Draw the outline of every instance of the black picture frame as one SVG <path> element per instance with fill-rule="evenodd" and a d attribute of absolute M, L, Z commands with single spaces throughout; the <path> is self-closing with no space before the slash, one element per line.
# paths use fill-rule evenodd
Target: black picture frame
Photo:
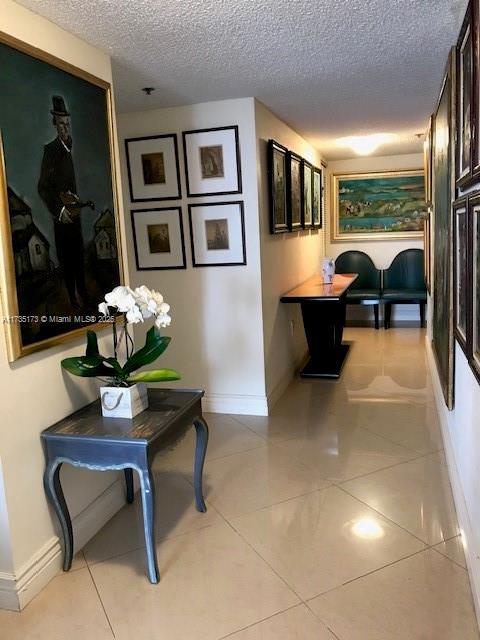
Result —
<path fill-rule="evenodd" d="M 323 225 L 324 194 L 323 177 L 323 170 L 317 167 L 313 167 L 312 202 L 312 228 L 321 229 Z M 318 176 L 319 190 L 318 204 L 315 197 L 317 176 Z"/>
<path fill-rule="evenodd" d="M 245 224 L 244 205 L 243 201 L 225 201 L 221 202 L 201 203 L 192 203 L 188 205 L 189 224 L 191 248 L 192 262 L 193 267 L 214 267 L 237 266 L 243 266 L 247 264 L 246 243 Z M 201 262 L 198 257 L 199 251 L 196 250 L 194 222 L 195 210 L 201 208 L 210 208 L 230 206 L 233 205 L 238 206 L 238 211 L 240 224 L 241 242 L 241 258 L 235 261 Z"/>
<path fill-rule="evenodd" d="M 242 193 L 242 177 L 240 151 L 239 136 L 239 129 L 238 125 L 190 130 L 182 132 L 184 162 L 186 182 L 187 197 L 196 197 L 230 195 Z M 231 131 L 234 137 L 235 149 L 234 153 L 236 166 L 235 172 L 237 188 L 228 190 L 221 188 L 217 190 L 203 191 L 194 191 L 191 187 L 191 177 L 189 169 L 188 138 L 195 135 L 206 133 L 224 132 Z"/>
<path fill-rule="evenodd" d="M 474 107 L 474 37 L 472 3 L 469 2 L 456 46 L 456 125 L 457 137 L 455 153 L 455 170 L 456 188 L 462 188 L 467 186 L 472 182 L 474 162 L 473 158 L 474 146 L 473 141 L 475 126 Z"/>
<path fill-rule="evenodd" d="M 472 127 L 473 131 L 472 140 L 472 180 L 478 180 L 480 177 L 480 134 L 479 130 L 480 124 L 480 98 L 479 94 L 480 88 L 480 4 L 478 0 L 475 0 L 470 3 L 471 19 L 471 27 L 473 35 L 473 69 L 472 114 Z"/>
<path fill-rule="evenodd" d="M 480 193 L 478 191 L 468 197 L 468 224 L 469 246 L 469 293 L 468 297 L 469 307 L 468 311 L 469 317 L 469 335 L 467 351 L 467 356 L 470 367 L 480 385 L 480 268 Z"/>
<path fill-rule="evenodd" d="M 454 329 L 455 337 L 468 359 L 471 340 L 471 319 L 469 295 L 470 289 L 470 256 L 471 244 L 469 236 L 469 205 L 467 197 L 461 197 L 453 203 L 453 254 L 454 298 Z"/>
<path fill-rule="evenodd" d="M 287 155 L 287 213 L 288 227 L 290 231 L 295 231 L 302 228 L 303 193 L 302 182 L 302 157 L 290 150 Z M 296 168 L 292 172 L 292 167 Z"/>
<path fill-rule="evenodd" d="M 269 198 L 269 208 L 270 230 L 270 234 L 277 234 L 284 233 L 289 231 L 288 223 L 287 204 L 287 161 L 288 149 L 271 138 L 268 142 L 267 153 L 268 180 Z M 276 170 L 277 167 L 276 158 L 283 158 L 283 188 L 281 188 L 283 199 L 279 194 Z M 278 210 L 278 206 L 281 210 L 281 216 L 279 221 Z"/>
<path fill-rule="evenodd" d="M 452 48 L 448 60 L 436 109 L 433 140 L 433 164 L 434 178 L 433 199 L 434 211 L 432 231 L 435 254 L 433 269 L 433 304 L 432 327 L 432 347 L 436 362 L 445 402 L 448 408 L 452 410 L 454 403 L 454 340 L 453 317 L 453 252 L 452 229 L 452 203 L 455 190 L 455 153 L 453 116 L 455 105 L 455 95 L 453 81 L 455 70 L 455 48 Z"/>
<path fill-rule="evenodd" d="M 139 271 L 172 270 L 187 268 L 183 223 L 182 207 L 159 207 L 161 208 L 143 209 L 133 209 L 130 211 L 134 249 L 136 268 Z M 138 244 L 139 239 L 136 227 L 136 214 L 147 213 L 156 213 L 158 212 L 176 212 L 178 219 L 182 261 L 180 264 L 167 266 L 142 266 L 139 253 Z"/>
<path fill-rule="evenodd" d="M 141 136 L 124 139 L 125 149 L 128 181 L 130 198 L 130 202 L 134 203 L 147 202 L 159 202 L 169 200 L 178 200 L 182 198 L 182 194 L 180 174 L 180 168 L 178 146 L 177 134 L 173 133 L 146 136 Z M 172 191 L 163 195 L 157 195 L 150 197 L 135 197 L 135 191 L 137 187 L 134 184 L 132 173 L 132 161 L 131 156 L 133 152 L 132 146 L 136 143 L 148 142 L 156 140 L 167 140 L 171 139 L 173 146 L 174 162 L 176 174 L 175 185 L 177 191 Z"/>
<path fill-rule="evenodd" d="M 313 227 L 313 165 L 308 161 L 302 158 L 301 173 L 302 192 L 303 196 L 302 201 L 302 226 L 305 230 Z"/>

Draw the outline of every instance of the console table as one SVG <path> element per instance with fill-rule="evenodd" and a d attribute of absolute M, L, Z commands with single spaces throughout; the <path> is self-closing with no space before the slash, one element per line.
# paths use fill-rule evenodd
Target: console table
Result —
<path fill-rule="evenodd" d="M 345 322 L 346 306 L 346 292 L 353 282 L 358 278 L 358 274 L 334 274 L 333 284 L 325 284 L 321 276 L 314 276 L 302 284 L 280 297 L 282 303 L 300 303 L 302 311 L 305 332 L 309 349 L 310 359 L 300 375 L 304 377 L 312 377 L 339 378 L 343 364 L 349 349 L 348 345 L 342 344 L 343 330 Z"/>
<path fill-rule="evenodd" d="M 134 498 L 133 469 L 139 474 L 143 511 L 143 519 L 149 579 L 153 583 L 157 583 L 159 579 L 154 533 L 155 511 L 154 481 L 151 466 L 153 458 L 158 451 L 174 446 L 192 425 L 196 428 L 196 446 L 194 466 L 194 490 L 197 511 L 206 512 L 202 488 L 202 474 L 208 439 L 208 427 L 202 416 L 201 402 L 204 392 L 200 390 L 179 390 L 149 389 L 149 407 L 133 419 L 102 417 L 99 400 L 95 401 L 45 430 L 41 434 L 46 460 L 44 483 L 46 494 L 60 522 L 64 545 L 63 570 L 67 571 L 71 568 L 73 553 L 73 534 L 71 520 L 60 482 L 60 470 L 63 463 L 95 470 L 124 470 L 127 502 L 132 503 Z"/>

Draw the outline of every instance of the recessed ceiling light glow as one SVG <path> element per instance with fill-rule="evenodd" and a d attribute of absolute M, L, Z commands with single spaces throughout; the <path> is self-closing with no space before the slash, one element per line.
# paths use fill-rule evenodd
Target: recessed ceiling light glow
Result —
<path fill-rule="evenodd" d="M 374 152 L 381 145 L 392 141 L 397 138 L 397 134 L 385 133 L 376 134 L 361 136 L 352 136 L 341 138 L 336 141 L 338 146 L 351 148 L 357 155 L 368 155 Z"/>
<path fill-rule="evenodd" d="M 353 523 L 351 530 L 353 534 L 357 537 L 364 539 L 370 540 L 377 539 L 383 537 L 384 533 L 384 529 L 374 519 L 368 518 L 363 518 Z"/>

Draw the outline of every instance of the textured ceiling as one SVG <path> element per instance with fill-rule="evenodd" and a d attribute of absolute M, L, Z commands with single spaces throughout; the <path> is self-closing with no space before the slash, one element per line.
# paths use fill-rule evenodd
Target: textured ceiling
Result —
<path fill-rule="evenodd" d="M 427 118 L 434 107 L 449 49 L 456 39 L 468 0 L 226 0 L 19 0 L 22 4 L 110 53 L 113 59 L 117 106 L 120 112 L 238 97 L 255 96 L 332 159 L 352 156 L 351 151 L 335 148 L 335 139 L 345 136 L 379 132 L 399 133 L 398 140 L 378 149 L 377 155 L 421 150 L 421 141 L 413 135 L 424 130 Z M 148 98 L 139 90 L 145 86 L 154 86 L 157 90 Z"/>

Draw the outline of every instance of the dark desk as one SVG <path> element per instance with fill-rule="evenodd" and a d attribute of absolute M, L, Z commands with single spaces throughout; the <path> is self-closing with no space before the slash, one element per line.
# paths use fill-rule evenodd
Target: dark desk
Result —
<path fill-rule="evenodd" d="M 324 284 L 321 276 L 314 276 L 281 297 L 281 303 L 300 303 L 301 307 L 306 337 L 309 348 L 310 359 L 301 373 L 301 377 L 315 377 L 338 378 L 340 374 L 349 346 L 342 343 L 346 309 L 346 293 L 351 284 L 357 279 L 358 274 L 336 274 L 332 284 Z"/>
<path fill-rule="evenodd" d="M 173 447 L 193 424 L 197 434 L 194 468 L 194 489 L 197 510 L 206 512 L 202 489 L 202 474 L 208 439 L 208 427 L 202 416 L 201 402 L 204 392 L 199 390 L 177 390 L 149 389 L 149 408 L 132 419 L 102 417 L 100 405 L 98 400 L 85 407 L 42 432 L 41 436 L 46 458 L 46 468 L 44 474 L 45 491 L 60 521 L 64 543 L 64 572 L 71 568 L 73 552 L 73 532 L 69 513 L 60 482 L 60 470 L 63 463 L 95 470 L 125 470 L 127 503 L 132 503 L 134 498 L 133 469 L 139 474 L 142 501 L 144 527 L 149 579 L 153 584 L 159 581 L 154 532 L 155 512 L 154 484 L 151 464 L 154 456 L 159 450 Z"/>

